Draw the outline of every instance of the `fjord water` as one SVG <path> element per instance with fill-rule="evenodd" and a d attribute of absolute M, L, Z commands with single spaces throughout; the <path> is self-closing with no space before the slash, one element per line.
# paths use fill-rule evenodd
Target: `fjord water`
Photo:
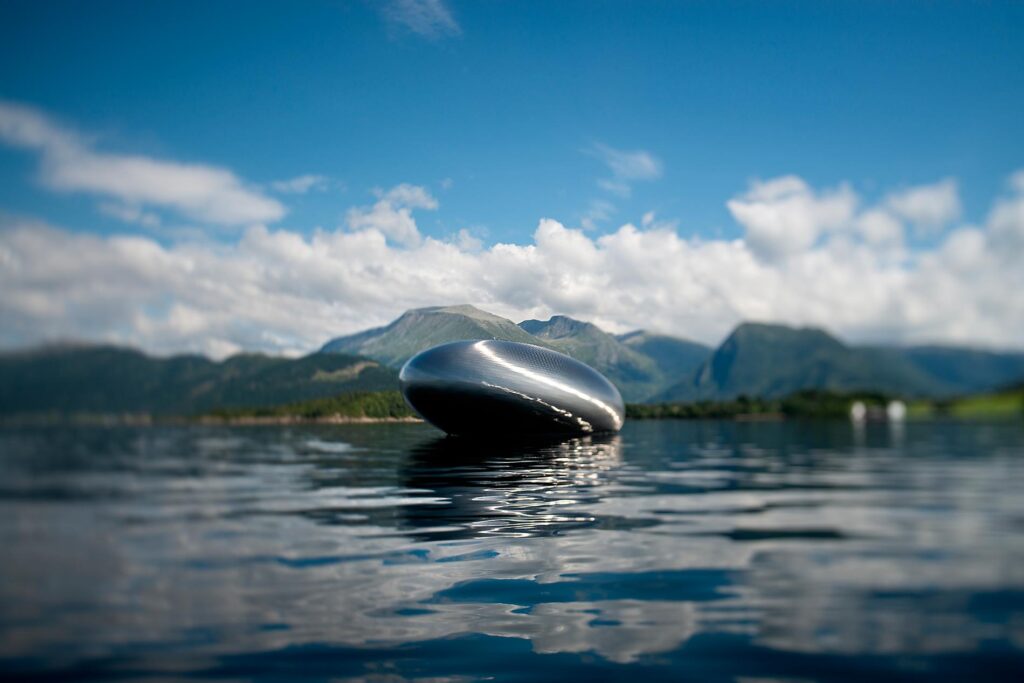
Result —
<path fill-rule="evenodd" d="M 1024 424 L 943 422 L 853 425 L 843 422 L 660 422 L 630 422 L 619 436 L 530 445 L 444 440 L 428 425 L 7 429 L 0 434 L 0 674 L 18 679 L 122 679 L 396 680 L 438 678 L 510 680 L 643 676 L 645 680 L 1022 680 L 1024 667 Z"/>

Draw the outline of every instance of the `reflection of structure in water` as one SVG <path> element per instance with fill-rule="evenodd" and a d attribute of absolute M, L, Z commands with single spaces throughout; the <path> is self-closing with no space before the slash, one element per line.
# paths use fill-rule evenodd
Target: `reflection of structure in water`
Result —
<path fill-rule="evenodd" d="M 621 446 L 619 436 L 603 434 L 558 441 L 534 441 L 514 444 L 463 438 L 440 438 L 413 449 L 403 470 L 405 488 L 429 490 L 432 499 L 445 498 L 449 502 L 406 506 L 402 508 L 407 525 L 418 530 L 416 536 L 425 540 L 477 537 L 483 535 L 542 536 L 591 524 L 592 517 L 562 512 L 566 505 L 590 499 L 588 489 L 602 483 L 601 473 L 617 466 L 621 460 Z"/>

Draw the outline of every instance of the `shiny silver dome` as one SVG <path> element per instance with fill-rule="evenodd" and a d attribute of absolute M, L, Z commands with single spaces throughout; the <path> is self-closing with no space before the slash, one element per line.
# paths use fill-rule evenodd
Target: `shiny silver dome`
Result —
<path fill-rule="evenodd" d="M 624 404 L 618 390 L 602 375 L 585 364 L 559 353 L 530 344 L 493 340 L 451 342 L 427 349 L 410 359 L 400 371 L 401 390 L 408 404 L 433 425 L 452 435 L 489 434 L 532 435 L 541 434 L 578 434 L 619 431 L 624 421 Z"/>

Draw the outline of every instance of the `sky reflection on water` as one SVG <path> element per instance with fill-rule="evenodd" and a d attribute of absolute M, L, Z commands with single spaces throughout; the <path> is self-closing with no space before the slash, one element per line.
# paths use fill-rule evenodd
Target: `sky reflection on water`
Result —
<path fill-rule="evenodd" d="M 324 427 L 8 430 L 0 433 L 0 542 L 6 550 L 0 569 L 0 672 L 19 677 L 345 679 L 622 677 L 625 665 L 653 679 L 737 680 L 793 678 L 814 680 L 1019 678 L 1024 674 L 1024 428 L 1017 423 L 870 425 L 860 431 L 845 423 L 633 422 L 620 435 L 529 445 L 451 441 L 422 425 Z"/>

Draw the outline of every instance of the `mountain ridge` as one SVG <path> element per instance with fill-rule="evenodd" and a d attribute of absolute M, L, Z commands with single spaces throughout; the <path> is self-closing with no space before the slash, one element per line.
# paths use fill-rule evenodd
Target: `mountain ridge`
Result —
<path fill-rule="evenodd" d="M 473 335 L 462 338 L 498 338 L 537 344 L 558 350 L 595 367 L 617 385 L 628 402 L 718 400 L 731 399 L 740 395 L 777 397 L 805 389 L 846 391 L 871 390 L 910 396 L 942 397 L 991 389 L 1024 378 L 1024 353 L 989 351 L 977 348 L 933 345 L 919 346 L 850 345 L 819 327 L 795 327 L 769 322 L 742 322 L 715 348 L 680 338 L 638 330 L 619 335 L 609 334 L 592 323 L 557 314 L 546 320 L 525 319 L 517 325 L 526 338 L 510 327 L 513 323 L 470 306 L 413 309 L 387 326 L 339 339 L 349 340 L 348 351 L 365 353 L 397 367 L 406 357 L 435 343 L 453 340 L 458 335 L 450 330 L 444 339 L 418 337 L 414 317 L 425 312 L 443 312 L 451 316 L 469 314 L 489 324 L 482 330 L 477 322 L 472 324 Z M 403 320 L 408 323 L 402 331 L 402 353 L 388 356 L 360 345 L 361 339 L 376 339 L 386 348 L 395 343 L 385 339 Z M 465 334 L 465 324 L 456 331 Z"/>
<path fill-rule="evenodd" d="M 849 391 L 869 390 L 910 397 L 941 398 L 993 390 L 1024 381 L 1024 352 L 999 352 L 976 348 L 935 345 L 910 346 L 850 345 L 821 328 L 750 322 L 740 324 L 715 348 L 675 337 L 638 330 L 619 335 L 609 334 L 592 323 L 560 315 L 517 323 L 468 305 L 413 308 L 386 325 L 330 340 L 320 351 L 294 360 L 247 352 L 217 362 L 195 353 L 156 358 L 129 347 L 63 341 L 33 348 L 0 352 L 0 413 L 33 412 L 149 412 L 155 414 L 191 414 L 214 408 L 257 407 L 318 398 L 348 392 L 397 388 L 397 368 L 411 355 L 434 344 L 459 339 L 505 339 L 535 344 L 558 350 L 594 366 L 616 384 L 628 402 L 684 402 L 733 399 L 741 395 L 765 398 L 782 397 L 802 390 Z"/>
<path fill-rule="evenodd" d="M 409 310 L 387 325 L 350 335 L 333 338 L 321 347 L 320 353 L 349 353 L 368 357 L 392 367 L 399 367 L 415 353 L 441 343 L 465 339 L 498 339 L 528 343 L 537 343 L 530 335 L 510 321 L 467 304 L 451 306 L 435 306 Z"/>
<path fill-rule="evenodd" d="M 926 351 L 937 347 L 856 346 L 848 345 L 821 328 L 788 326 L 770 323 L 747 322 L 738 325 L 689 378 L 685 378 L 650 400 L 663 402 L 732 399 L 741 395 L 776 398 L 804 389 L 843 391 L 871 390 L 906 396 L 940 397 L 998 388 L 1000 377 L 1007 382 L 1024 376 L 1024 353 L 998 353 L 960 347 L 942 347 L 940 351 Z M 963 369 L 967 358 L 973 358 L 986 371 L 972 373 Z"/>
<path fill-rule="evenodd" d="M 40 348 L 0 354 L 0 414 L 71 414 L 75 413 L 181 415 L 194 414 L 215 408 L 259 407 L 328 396 L 346 392 L 393 389 L 397 384 L 397 372 L 369 359 L 347 355 L 313 354 L 294 359 L 252 353 L 238 354 L 217 362 L 195 353 L 156 358 L 133 348 L 92 344 L 65 348 Z"/>

